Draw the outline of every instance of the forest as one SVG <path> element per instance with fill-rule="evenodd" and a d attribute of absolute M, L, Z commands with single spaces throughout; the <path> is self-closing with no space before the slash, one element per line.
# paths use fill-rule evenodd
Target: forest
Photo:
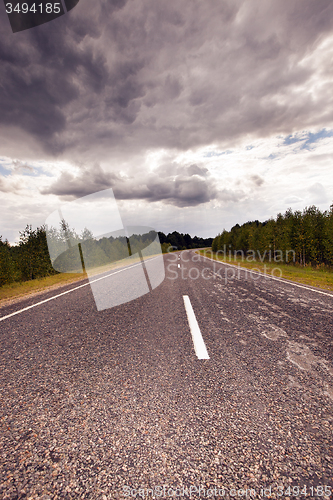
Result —
<path fill-rule="evenodd" d="M 166 247 L 173 246 L 175 250 L 179 250 L 199 248 L 210 247 L 212 246 L 213 238 L 203 238 L 195 236 L 193 238 L 188 234 L 179 233 L 175 231 L 166 235 L 162 232 L 158 232 L 160 242 L 162 246 L 168 245 Z"/>
<path fill-rule="evenodd" d="M 333 203 L 328 211 L 322 211 L 315 206 L 306 207 L 303 211 L 293 211 L 289 209 L 283 214 L 279 213 L 276 218 L 272 218 L 264 222 L 250 221 L 241 225 L 237 224 L 228 231 L 224 230 L 213 239 L 212 250 L 233 259 L 237 256 L 249 260 L 268 260 L 303 266 L 323 266 L 333 268 Z"/>
<path fill-rule="evenodd" d="M 83 234 L 79 236 L 65 226 L 62 234 L 55 230 L 47 232 L 45 225 L 34 230 L 30 224 L 20 234 L 19 244 L 11 245 L 0 236 L 0 286 L 16 282 L 27 281 L 63 272 L 82 272 L 82 263 L 88 266 L 103 265 L 124 258 L 130 254 L 143 249 L 150 245 L 150 251 L 155 251 L 157 247 L 152 245 L 157 233 L 153 231 L 144 235 L 132 235 L 129 239 L 121 236 L 114 238 L 102 238 L 98 240 L 92 239 L 89 234 Z M 175 231 L 166 235 L 162 232 L 158 232 L 163 254 L 171 250 L 180 250 L 190 248 L 198 248 L 212 245 L 213 238 L 204 239 L 196 236 L 192 238 L 189 234 L 183 234 Z M 53 249 L 59 248 L 56 252 L 57 258 L 53 260 L 54 266 L 52 266 L 47 239 L 47 234 L 52 243 Z"/>

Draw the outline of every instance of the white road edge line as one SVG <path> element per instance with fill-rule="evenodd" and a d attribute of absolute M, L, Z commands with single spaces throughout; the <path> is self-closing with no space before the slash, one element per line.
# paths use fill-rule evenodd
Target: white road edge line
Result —
<path fill-rule="evenodd" d="M 184 295 L 183 298 L 191 333 L 195 351 L 198 359 L 210 359 L 207 350 L 197 321 L 189 298 L 187 295 Z"/>
<path fill-rule="evenodd" d="M 127 270 L 134 267 L 141 265 L 141 261 L 140 263 L 138 263 L 107 275 L 90 281 L 89 282 L 66 291 L 54 296 L 34 304 L 22 309 L 8 315 L 1 317 L 0 316 L 0 321 L 2 321 L 16 315 L 28 310 L 39 305 L 43 304 L 47 302 L 55 299 L 66 294 L 70 293 L 83 287 L 87 286 L 91 283 L 105 279 L 113 275 Z M 158 256 L 148 260 L 153 260 L 161 256 Z"/>
<path fill-rule="evenodd" d="M 260 275 L 270 279 L 278 281 L 287 284 L 297 287 L 325 295 L 330 297 L 333 298 L 333 294 L 332 294 L 315 289 L 307 287 L 285 279 L 278 278 L 259 272 L 252 272 L 254 274 Z M 231 264 L 216 260 L 202 255 L 200 256 L 202 257 L 216 263 L 236 268 L 245 271 L 249 271 L 251 272 L 251 269 L 238 266 L 234 264 Z M 218 273 L 214 273 L 216 274 L 221 277 Z"/>

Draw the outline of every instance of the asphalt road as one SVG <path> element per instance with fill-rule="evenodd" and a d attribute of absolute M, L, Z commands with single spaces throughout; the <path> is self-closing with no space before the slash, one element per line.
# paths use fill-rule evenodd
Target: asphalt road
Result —
<path fill-rule="evenodd" d="M 240 271 L 232 278 L 235 269 L 197 256 L 193 251 L 165 255 L 166 277 L 162 284 L 149 293 L 130 302 L 98 313 L 90 286 L 85 286 L 0 321 L 1 337 L 1 499 L 44 499 L 187 498 L 328 498 L 333 482 L 333 321 L 333 294 Z M 210 359 L 197 359 L 183 296 L 189 299 Z M 72 285 L 0 309 L 0 318 L 77 286 Z"/>

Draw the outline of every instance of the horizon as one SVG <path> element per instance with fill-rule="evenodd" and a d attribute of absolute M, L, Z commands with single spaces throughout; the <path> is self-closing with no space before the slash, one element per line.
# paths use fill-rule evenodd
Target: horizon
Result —
<path fill-rule="evenodd" d="M 175 233 L 182 235 L 189 235 L 193 239 L 196 237 L 200 239 L 214 239 L 225 231 L 230 232 L 234 227 L 238 225 L 241 227 L 247 224 L 252 224 L 257 222 L 264 225 L 271 220 L 276 220 L 278 215 L 281 214 L 284 216 L 288 210 L 292 210 L 290 206 L 285 212 L 278 212 L 275 216 L 265 220 L 260 220 L 256 219 L 252 220 L 248 220 L 240 224 L 236 222 L 235 224 L 228 229 L 224 227 L 217 233 L 211 236 L 203 236 L 196 234 L 191 233 L 186 231 L 182 232 L 175 229 L 167 231 L 161 231 L 160 229 L 150 228 L 154 231 L 158 233 L 163 233 L 166 237 L 171 234 Z M 5 238 L 0 233 L 0 240 L 4 242 L 8 242 L 10 246 L 14 246 L 19 244 L 19 241 L 11 242 Z M 331 206 L 333 209 L 333 203 L 326 209 L 320 211 L 323 213 L 329 213 Z M 36 230 L 40 229 L 45 225 L 33 227 L 30 223 L 28 226 L 32 226 L 32 230 Z M 298 212 L 302 213 L 311 206 L 307 206 L 302 209 L 298 210 Z M 21 229 L 20 232 L 21 234 L 27 226 Z M 99 238 L 102 236 L 96 236 L 93 238 Z M 318 209 L 319 207 L 312 205 Z M 297 212 L 293 209 L 293 213 Z M 81 235 L 77 233 L 77 237 Z"/>

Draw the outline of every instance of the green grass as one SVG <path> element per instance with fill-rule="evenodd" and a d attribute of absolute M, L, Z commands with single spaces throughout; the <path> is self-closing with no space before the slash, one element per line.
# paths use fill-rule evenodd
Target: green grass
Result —
<path fill-rule="evenodd" d="M 86 274 L 80 273 L 61 273 L 55 275 L 29 281 L 17 283 L 17 282 L 0 287 L 0 305 L 6 301 L 12 299 L 20 298 L 43 291 L 54 288 L 81 280 L 87 277 Z"/>
<path fill-rule="evenodd" d="M 317 287 L 326 290 L 333 291 L 333 272 L 327 268 L 321 267 L 315 268 L 308 266 L 304 267 L 291 264 L 284 264 L 276 262 L 264 262 L 258 261 L 248 262 L 240 256 L 229 259 L 229 256 L 217 255 L 210 250 L 199 250 L 200 254 L 210 258 L 231 264 L 238 265 L 243 268 L 257 270 L 264 272 L 268 275 L 272 275 L 303 284 Z"/>
<path fill-rule="evenodd" d="M 30 295 L 50 289 L 55 289 L 60 286 L 72 283 L 87 278 L 87 273 L 61 273 L 55 275 L 18 283 L 16 282 L 0 287 L 0 306 L 12 299 L 23 298 Z M 141 261 L 139 257 L 132 257 L 132 258 L 115 262 L 108 265 L 89 269 L 89 276 L 92 276 L 107 272 L 111 270 L 117 269 L 126 265 L 130 266 Z M 159 254 L 148 256 L 152 258 Z"/>

